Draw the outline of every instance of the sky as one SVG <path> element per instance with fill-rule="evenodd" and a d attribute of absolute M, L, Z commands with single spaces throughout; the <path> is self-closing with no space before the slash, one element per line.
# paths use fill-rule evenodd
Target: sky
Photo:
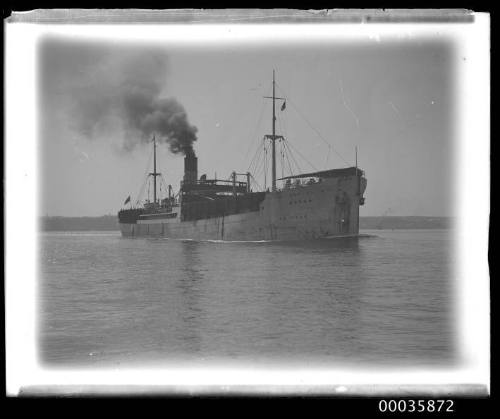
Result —
<path fill-rule="evenodd" d="M 45 38 L 38 47 L 39 124 L 41 215 L 94 216 L 116 213 L 130 194 L 134 202 L 149 171 L 152 134 L 159 138 L 158 165 L 166 183 L 178 190 L 183 171 L 183 147 L 187 140 L 197 154 L 199 175 L 227 179 L 233 170 L 240 173 L 252 170 L 260 186 L 264 186 L 263 170 L 256 170 L 255 159 L 264 135 L 271 133 L 271 102 L 263 97 L 271 94 L 273 68 L 276 73 L 277 95 L 286 98 L 286 108 L 282 111 L 277 106 L 278 134 L 284 135 L 293 153 L 283 170 L 278 156 L 278 177 L 289 174 L 289 165 L 296 173 L 355 165 L 355 146 L 358 150 L 358 166 L 365 171 L 368 183 L 360 215 L 453 216 L 452 198 L 454 131 L 455 58 L 452 42 L 407 37 L 357 42 L 279 42 L 183 45 L 165 40 L 161 43 L 133 43 L 121 41 L 91 41 L 59 36 Z M 265 182 L 270 185 L 269 172 Z"/>

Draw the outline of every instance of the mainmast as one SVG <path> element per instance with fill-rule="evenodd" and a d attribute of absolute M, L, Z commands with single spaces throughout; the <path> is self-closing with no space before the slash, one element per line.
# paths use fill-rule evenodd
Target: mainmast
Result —
<path fill-rule="evenodd" d="M 272 104 L 272 135 L 266 135 L 265 137 L 271 140 L 272 144 L 272 191 L 275 192 L 276 190 L 276 148 L 275 143 L 276 139 L 282 138 L 284 137 L 276 135 L 276 112 L 275 105 L 276 99 L 281 100 L 285 100 L 285 98 L 275 97 L 275 71 L 273 68 L 273 88 L 272 97 L 265 96 L 265 98 L 272 99 L 273 103 Z"/>
<path fill-rule="evenodd" d="M 273 68 L 273 103 L 272 110 L 273 108 L 272 125 L 272 191 L 275 192 L 276 190 L 276 167 L 275 142 L 276 138 L 275 127 L 276 122 L 275 109 L 275 71 Z"/>

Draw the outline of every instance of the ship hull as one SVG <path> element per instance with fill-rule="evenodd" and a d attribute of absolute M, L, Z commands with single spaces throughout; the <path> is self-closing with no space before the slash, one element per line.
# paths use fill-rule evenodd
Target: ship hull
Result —
<path fill-rule="evenodd" d="M 163 237 L 175 239 L 208 240 L 242 241 L 281 240 L 302 240 L 343 237 L 356 237 L 359 233 L 359 211 L 360 199 L 367 183 L 359 184 L 358 177 L 350 176 L 345 178 L 327 179 L 320 183 L 287 189 L 267 194 L 258 211 L 247 212 L 191 221 L 182 221 L 178 218 L 146 220 L 139 220 L 135 223 L 119 223 L 123 237 Z"/>
<path fill-rule="evenodd" d="M 119 223 L 120 229 L 123 237 L 161 237 L 174 239 L 197 240 L 248 241 L 270 241 L 275 240 L 286 241 L 320 239 L 328 239 L 352 237 L 357 237 L 360 232 L 344 233 L 331 233 L 327 231 L 316 230 L 307 225 L 285 227 L 268 225 L 264 227 L 249 214 L 236 215 L 209 220 L 187 221 L 178 225 L 156 224 L 133 224 Z"/>

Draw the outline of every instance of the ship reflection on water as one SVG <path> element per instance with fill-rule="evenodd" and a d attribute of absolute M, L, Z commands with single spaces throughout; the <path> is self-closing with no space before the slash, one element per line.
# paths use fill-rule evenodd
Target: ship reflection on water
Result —
<path fill-rule="evenodd" d="M 306 242 L 270 242 L 248 243 L 203 242 L 161 239 L 143 239 L 129 240 L 110 235 L 101 237 L 48 234 L 44 236 L 41 305 L 43 317 L 40 330 L 41 357 L 48 365 L 124 365 L 140 363 L 200 362 L 298 364 L 308 366 L 315 364 L 364 366 L 441 365 L 456 360 L 453 330 L 451 326 L 452 300 L 450 286 L 449 238 L 445 231 L 377 231 L 376 235 L 354 239 L 321 240 Z M 76 255 L 94 263 L 92 269 L 85 269 L 86 263 L 67 263 Z"/>
<path fill-rule="evenodd" d="M 175 322 L 178 323 L 176 330 L 176 340 L 180 342 L 182 346 L 182 353 L 187 355 L 189 354 L 194 355 L 202 353 L 202 325 L 201 321 L 203 308 L 200 305 L 204 277 L 203 272 L 200 268 L 200 262 L 198 250 L 196 248 L 196 242 L 180 242 L 181 252 L 181 261 L 184 267 L 185 276 L 172 278 L 173 284 L 179 291 L 179 308 Z M 165 322 L 171 322 L 171 319 L 165 319 Z M 171 280 L 167 276 L 166 280 Z"/>

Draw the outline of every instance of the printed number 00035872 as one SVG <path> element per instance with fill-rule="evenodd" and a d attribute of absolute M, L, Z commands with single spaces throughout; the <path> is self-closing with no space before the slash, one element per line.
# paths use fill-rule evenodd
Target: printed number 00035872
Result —
<path fill-rule="evenodd" d="M 389 400 L 381 399 L 378 405 L 380 412 L 430 412 L 428 413 L 437 412 L 453 412 L 453 400 L 415 400 L 411 399 Z"/>

